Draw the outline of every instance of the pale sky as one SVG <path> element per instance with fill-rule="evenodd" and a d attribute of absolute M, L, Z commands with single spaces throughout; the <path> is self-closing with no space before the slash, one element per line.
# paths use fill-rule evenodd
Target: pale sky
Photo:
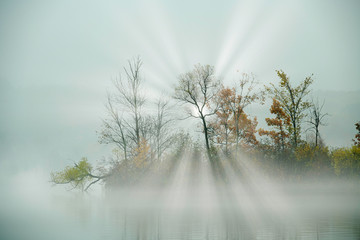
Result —
<path fill-rule="evenodd" d="M 68 165 L 86 155 L 93 161 L 102 156 L 105 148 L 97 143 L 96 131 L 100 130 L 101 120 L 105 115 L 106 90 L 111 90 L 111 80 L 119 74 L 128 59 L 138 55 L 142 57 L 148 94 L 155 94 L 164 91 L 171 95 L 179 74 L 188 71 L 196 63 L 213 64 L 226 84 L 232 81 L 237 70 L 241 72 L 253 72 L 261 83 L 277 82 L 276 69 L 285 70 L 295 84 L 314 72 L 313 92 L 326 100 L 326 110 L 331 116 L 323 133 L 327 144 L 334 146 L 349 146 L 355 133 L 354 123 L 360 120 L 360 13 L 360 1 L 346 0 L 252 1 L 211 1 L 207 0 L 157 1 L 2 1 L 0 5 L 0 104 L 2 116 L 0 122 L 0 166 L 24 167 L 42 164 L 50 168 Z M 268 116 L 268 109 L 262 109 L 258 116 Z"/>

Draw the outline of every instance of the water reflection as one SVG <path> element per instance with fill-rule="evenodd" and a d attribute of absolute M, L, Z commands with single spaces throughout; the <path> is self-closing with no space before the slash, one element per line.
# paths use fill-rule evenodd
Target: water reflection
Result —
<path fill-rule="evenodd" d="M 132 215 L 124 213 L 119 216 L 107 219 L 108 226 L 103 239 L 360 239 L 360 219 L 357 217 L 347 216 L 316 218 L 308 218 L 295 222 L 288 222 L 284 221 L 278 222 L 268 219 L 259 224 L 250 225 L 243 219 L 224 218 L 218 215 L 212 215 L 205 218 L 196 212 L 174 215 L 164 214 L 158 213 L 149 214 L 140 214 Z"/>
<path fill-rule="evenodd" d="M 200 203 L 196 200 L 197 195 L 195 191 L 192 199 L 186 199 L 187 205 L 166 205 L 162 200 L 163 196 L 159 192 L 149 194 L 155 196 L 150 203 L 137 200 L 136 207 L 129 196 L 124 199 L 124 193 L 113 196 L 102 204 L 102 231 L 101 239 L 213 239 L 342 239 L 360 239 L 360 213 L 359 208 L 360 196 L 358 192 L 350 191 L 345 194 L 343 188 L 337 189 L 344 194 L 338 195 L 333 187 L 332 194 L 321 195 L 305 192 L 294 194 L 290 192 L 285 194 L 292 202 L 292 211 L 287 214 L 282 212 L 281 206 L 274 205 L 256 209 L 257 217 L 249 217 L 246 205 L 241 206 L 234 203 L 208 205 Z M 282 215 L 276 214 L 279 208 Z M 297 187 L 291 186 L 292 191 Z M 206 196 L 211 199 L 215 196 Z"/>
<path fill-rule="evenodd" d="M 108 190 L 99 195 L 70 192 L 57 193 L 58 188 L 35 194 L 31 190 L 15 192 L 4 190 L 0 207 L 0 239 L 76 239 L 80 240 L 105 239 L 137 239 L 141 240 L 154 239 L 207 239 L 222 239 L 226 240 L 247 239 L 360 239 L 360 189 L 357 182 L 324 181 L 317 183 L 310 181 L 306 184 L 272 183 L 253 173 L 252 181 L 248 181 L 244 178 L 229 177 L 226 182 L 216 182 L 211 172 L 200 168 L 192 175 L 181 175 L 182 172 L 188 172 L 194 165 L 181 166 L 167 186 L 157 186 L 144 183 L 139 187 L 117 190 Z M 225 169 L 227 176 L 232 176 L 231 169 Z"/>

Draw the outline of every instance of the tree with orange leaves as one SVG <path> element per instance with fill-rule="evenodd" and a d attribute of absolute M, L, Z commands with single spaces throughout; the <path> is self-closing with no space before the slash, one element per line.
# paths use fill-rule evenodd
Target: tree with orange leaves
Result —
<path fill-rule="evenodd" d="M 289 116 L 283 109 L 280 102 L 273 98 L 273 103 L 270 108 L 270 113 L 275 115 L 275 117 L 273 118 L 266 118 L 265 120 L 268 126 L 273 128 L 275 130 L 266 131 L 268 130 L 260 129 L 258 130 L 260 136 L 267 136 L 271 138 L 274 143 L 276 150 L 281 151 L 283 152 L 290 144 L 290 138 L 289 140 L 290 134 L 289 129 L 291 125 L 291 120 Z"/>
<path fill-rule="evenodd" d="M 253 91 L 255 84 L 254 78 L 250 78 L 249 75 L 243 75 L 243 77 L 239 82 L 240 88 L 230 88 L 222 86 L 222 87 L 214 100 L 216 101 L 218 108 L 216 112 L 216 116 L 210 124 L 212 131 L 211 138 L 212 142 L 221 146 L 225 154 L 229 154 L 231 149 L 235 148 L 235 152 L 240 147 L 247 149 L 258 143 L 255 135 L 257 124 L 257 118 L 252 119 L 244 112 L 244 108 L 260 98 L 261 93 Z"/>
<path fill-rule="evenodd" d="M 247 150 L 251 149 L 252 148 L 258 144 L 258 141 L 255 134 L 256 134 L 257 130 L 256 129 L 258 123 L 256 117 L 252 118 L 251 118 L 244 112 L 242 112 L 239 117 L 237 121 L 233 120 L 233 124 L 231 126 L 231 130 L 232 128 L 234 134 L 239 138 L 238 142 L 236 142 L 242 149 Z M 236 127 L 235 123 L 239 125 Z M 234 131 L 237 130 L 238 132 Z"/>
<path fill-rule="evenodd" d="M 214 100 L 218 103 L 218 108 L 216 112 L 216 117 L 211 121 L 209 125 L 211 129 L 211 141 L 221 146 L 225 154 L 229 154 L 230 147 L 233 141 L 233 136 L 231 128 L 232 120 L 231 122 L 232 115 L 231 102 L 233 102 L 235 98 L 235 93 L 234 89 L 226 88 L 225 89 L 223 85 L 221 89 Z"/>
<path fill-rule="evenodd" d="M 241 120 L 244 116 L 244 109 L 249 105 L 254 102 L 258 101 L 262 103 L 264 100 L 264 95 L 263 91 L 256 91 L 256 87 L 258 84 L 253 74 L 249 74 L 243 73 L 236 85 L 234 89 L 234 97 L 231 102 L 230 107 L 233 114 L 235 137 L 235 146 L 237 151 L 239 147 L 242 140 L 243 134 L 243 127 L 241 124 Z M 257 120 L 255 124 L 257 125 Z"/>

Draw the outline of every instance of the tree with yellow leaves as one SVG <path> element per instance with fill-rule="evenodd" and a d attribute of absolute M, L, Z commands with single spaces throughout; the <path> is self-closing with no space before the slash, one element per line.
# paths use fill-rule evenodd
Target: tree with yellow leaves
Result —
<path fill-rule="evenodd" d="M 297 147 L 301 139 L 301 128 L 302 120 L 307 116 L 306 112 L 311 106 L 311 102 L 305 99 L 310 92 L 309 88 L 313 81 L 312 76 L 306 77 L 298 86 L 294 87 L 291 85 L 289 78 L 285 72 L 281 70 L 277 70 L 277 74 L 280 79 L 279 86 L 275 86 L 272 82 L 266 89 L 269 95 L 274 98 L 279 102 L 281 107 L 286 114 L 290 117 L 290 124 L 291 143 L 294 149 Z"/>
<path fill-rule="evenodd" d="M 360 122 L 359 122 L 355 124 L 357 132 L 355 136 L 354 143 L 355 143 L 352 147 L 348 148 L 343 148 L 337 149 L 332 152 L 332 158 L 334 170 L 337 175 L 342 176 L 355 176 L 360 177 L 360 126 Z"/>
<path fill-rule="evenodd" d="M 337 149 L 332 152 L 332 158 L 334 170 L 336 175 L 341 176 L 345 176 L 350 177 L 355 176 L 359 177 L 360 175 L 360 147 L 356 146 L 353 146 L 349 148 L 343 148 Z"/>
<path fill-rule="evenodd" d="M 147 167 L 150 163 L 151 154 L 150 147 L 148 143 L 145 138 L 141 138 L 140 143 L 138 147 L 134 149 L 134 160 L 133 158 L 134 167 L 137 169 L 143 169 Z"/>

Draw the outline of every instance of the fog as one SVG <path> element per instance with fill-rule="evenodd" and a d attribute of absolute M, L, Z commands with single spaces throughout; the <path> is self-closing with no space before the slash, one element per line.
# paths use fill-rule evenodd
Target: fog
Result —
<path fill-rule="evenodd" d="M 70 187 L 58 186 L 51 186 L 48 181 L 48 173 L 41 168 L 20 172 L 5 180 L 7 187 L 2 189 L 2 193 L 0 230 L 2 239 L 62 239 L 66 238 L 87 239 L 358 239 L 360 235 L 360 189 L 357 182 L 331 179 L 310 179 L 295 183 L 271 180 L 245 158 L 241 157 L 240 169 L 245 173 L 239 174 L 231 167 L 223 165 L 226 176 L 226 182 L 218 179 L 210 164 L 205 157 L 194 159 L 189 152 L 182 155 L 166 185 L 161 187 L 157 183 L 157 179 L 163 177 L 147 173 L 136 186 L 104 190 L 103 186 L 98 186 L 87 192 L 70 191 Z"/>
<path fill-rule="evenodd" d="M 359 239 L 359 186 L 357 181 L 332 178 L 313 178 L 293 183 L 270 178 L 246 157 L 237 159 L 246 178 L 240 178 L 230 167 L 224 167 L 225 182 L 219 182 L 206 158 L 193 159 L 190 153 L 184 154 L 165 186 L 159 187 L 150 173 L 135 187 L 110 190 L 103 184 L 94 185 L 88 192 L 83 193 L 66 185 L 55 186 L 50 181 L 50 173 L 72 165 L 85 155 L 94 167 L 102 159 L 110 156 L 113 147 L 99 143 L 99 132 L 106 113 L 106 93 L 113 90 L 112 80 L 118 77 L 127 60 L 139 55 L 144 63 L 145 89 L 150 101 L 161 95 L 171 98 L 179 75 L 189 70 L 197 63 L 214 65 L 218 76 L 227 84 L 231 83 L 239 72 L 253 72 L 261 85 L 277 81 L 275 70 L 282 69 L 288 73 L 295 85 L 314 72 L 313 99 L 325 100 L 324 112 L 328 113 L 327 125 L 320 128 L 324 143 L 332 148 L 351 146 L 354 135 L 354 123 L 360 119 L 360 67 L 360 28 L 359 1 L 316 1 L 248 0 L 220 2 L 207 0 L 172 2 L 163 0 L 149 1 L 110 1 L 106 3 L 83 1 L 53 1 L 41 2 L 34 0 L 19 2 L 3 0 L 0 4 L 0 206 L 0 239 L 270 239 Z M 269 104 L 261 105 L 249 106 L 248 113 L 259 118 L 259 127 L 266 127 L 265 118 L 269 116 Z M 178 124 L 202 143 L 202 137 L 196 122 L 188 120 Z M 194 161 L 201 161 L 195 172 Z"/>

